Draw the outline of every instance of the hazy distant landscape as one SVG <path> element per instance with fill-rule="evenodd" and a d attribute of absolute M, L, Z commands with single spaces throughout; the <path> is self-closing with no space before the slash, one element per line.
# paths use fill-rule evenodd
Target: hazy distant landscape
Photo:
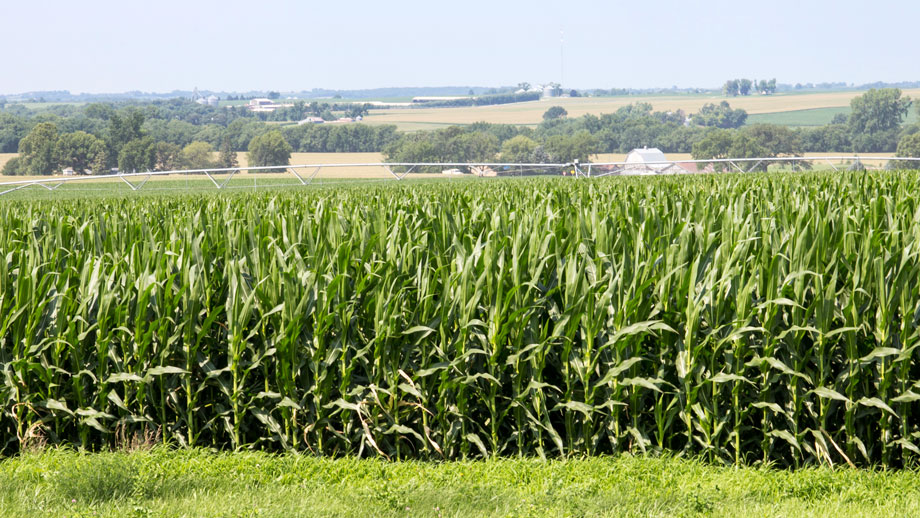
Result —
<path fill-rule="evenodd" d="M 728 80 L 721 90 L 566 90 L 557 83 L 498 88 L 456 88 L 387 89 L 333 93 L 332 97 L 304 99 L 274 91 L 264 92 L 267 97 L 230 93 L 223 98 L 195 90 L 190 97 L 161 98 L 157 95 L 136 93 L 95 97 L 64 92 L 40 92 L 5 97 L 0 103 L 0 171 L 5 176 L 40 176 L 74 172 L 170 170 L 237 166 L 243 153 L 246 162 L 257 166 L 289 163 L 291 153 L 378 153 L 383 160 L 401 162 L 504 162 L 554 163 L 599 161 L 601 155 L 624 154 L 635 148 L 652 147 L 676 157 L 708 158 L 793 157 L 809 154 L 897 153 L 908 158 L 919 140 L 918 109 L 912 109 L 911 96 L 920 97 L 920 89 L 883 88 L 863 90 L 843 85 L 774 86 L 774 81 Z M 418 93 L 459 95 L 392 97 Z M 346 95 L 365 98 L 360 101 L 347 100 Z M 768 161 L 756 167 L 769 168 Z"/>

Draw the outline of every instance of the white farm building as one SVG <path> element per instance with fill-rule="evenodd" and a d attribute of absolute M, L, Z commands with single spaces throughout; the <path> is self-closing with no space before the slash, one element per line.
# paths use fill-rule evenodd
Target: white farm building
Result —
<path fill-rule="evenodd" d="M 640 149 L 634 149 L 628 153 L 625 160 L 626 164 L 622 166 L 621 174 L 640 175 L 675 174 L 685 174 L 691 172 L 672 161 L 669 161 L 662 151 L 657 148 L 650 148 L 644 147 Z"/>

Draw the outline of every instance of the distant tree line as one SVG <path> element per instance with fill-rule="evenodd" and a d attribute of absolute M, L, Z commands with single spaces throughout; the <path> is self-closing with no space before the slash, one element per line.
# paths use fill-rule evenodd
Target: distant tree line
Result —
<path fill-rule="evenodd" d="M 762 80 L 758 81 L 749 79 L 733 79 L 726 81 L 721 91 L 726 95 L 733 96 L 741 95 L 746 96 L 756 92 L 765 95 L 775 94 L 777 88 L 776 78 L 769 80 Z"/>
<path fill-rule="evenodd" d="M 249 151 L 253 140 L 275 130 L 295 152 L 356 152 L 379 151 L 398 137 L 395 126 L 370 126 L 359 124 L 318 125 L 308 124 L 281 128 L 258 120 L 235 118 L 225 126 L 210 123 L 197 125 L 182 120 L 148 119 L 146 115 L 160 112 L 130 106 L 119 109 L 103 104 L 93 104 L 85 107 L 77 117 L 65 118 L 40 114 L 28 119 L 12 114 L 0 113 L 0 142 L 3 152 L 18 152 L 20 156 L 6 163 L 2 173 L 8 175 L 48 175 L 71 166 L 77 174 L 89 171 L 97 173 L 115 168 L 124 171 L 167 170 L 185 168 L 232 167 L 236 165 L 230 157 L 239 151 Z M 221 158 L 215 162 L 202 159 L 219 149 Z"/>
<path fill-rule="evenodd" d="M 475 97 L 468 97 L 439 101 L 426 102 L 418 104 L 419 107 L 452 107 L 481 106 L 505 104 L 539 100 L 542 96 L 542 92 L 523 92 L 521 93 L 509 93 L 486 95 Z"/>

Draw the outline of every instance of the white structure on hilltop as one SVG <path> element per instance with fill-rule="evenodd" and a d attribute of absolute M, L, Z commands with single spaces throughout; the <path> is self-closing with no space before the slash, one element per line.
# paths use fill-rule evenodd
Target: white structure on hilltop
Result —
<path fill-rule="evenodd" d="M 247 107 L 250 111 L 257 112 L 272 112 L 280 108 L 292 107 L 294 104 L 279 104 L 272 100 L 265 98 L 254 98 L 249 101 Z"/>
<path fill-rule="evenodd" d="M 644 147 L 635 149 L 628 153 L 625 160 L 626 164 L 622 167 L 621 174 L 642 175 L 671 174 L 685 174 L 690 172 L 675 162 L 669 161 L 662 151 L 657 148 L 650 148 Z"/>

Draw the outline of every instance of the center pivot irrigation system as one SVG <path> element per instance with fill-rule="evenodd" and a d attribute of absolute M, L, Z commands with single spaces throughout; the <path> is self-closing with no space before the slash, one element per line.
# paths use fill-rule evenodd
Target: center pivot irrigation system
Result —
<path fill-rule="evenodd" d="M 324 164 L 311 164 L 159 171 L 38 178 L 0 183 L 0 196 L 32 186 L 40 187 L 50 191 L 74 182 L 123 181 L 132 191 L 139 191 L 154 177 L 169 177 L 188 180 L 193 177 L 207 177 L 217 190 L 229 188 L 231 179 L 243 172 L 270 173 L 289 175 L 297 182 L 284 184 L 263 182 L 263 187 L 304 186 L 311 184 L 321 170 L 339 168 L 363 168 L 385 170 L 396 180 L 404 180 L 410 173 L 429 171 L 428 177 L 437 177 L 442 175 L 429 173 L 433 170 L 444 173 L 444 177 L 459 176 L 499 177 L 517 176 L 560 175 L 576 178 L 594 178 L 608 176 L 653 176 L 727 171 L 741 173 L 753 172 L 763 164 L 787 163 L 791 165 L 792 171 L 806 170 L 815 162 L 826 162 L 831 169 L 838 171 L 844 168 L 873 169 L 866 164 L 897 164 L 900 169 L 920 169 L 920 158 L 890 157 L 862 157 L 852 156 L 732 158 L 716 159 L 644 162 L 562 163 L 528 163 L 448 162 Z M 258 174 L 251 174 L 252 183 L 241 187 L 246 188 L 258 188 Z M 470 173 L 464 173 L 460 168 L 467 169 Z M 350 176 L 345 175 L 337 178 L 346 179 Z"/>

